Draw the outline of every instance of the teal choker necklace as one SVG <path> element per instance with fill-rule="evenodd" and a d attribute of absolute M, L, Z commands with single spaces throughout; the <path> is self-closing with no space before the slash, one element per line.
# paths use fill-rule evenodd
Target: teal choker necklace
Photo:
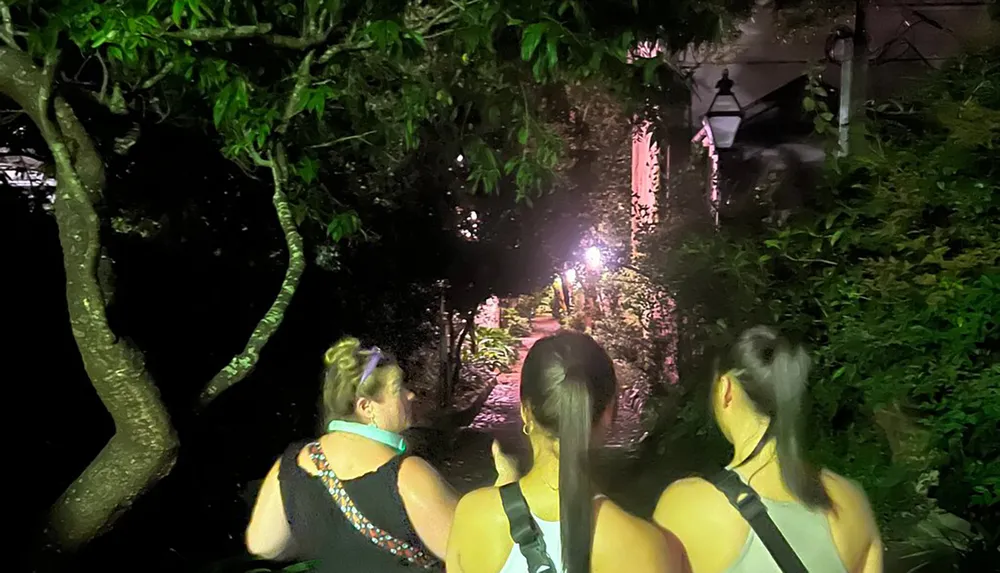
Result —
<path fill-rule="evenodd" d="M 407 447 L 406 443 L 403 437 L 396 433 L 384 430 L 372 425 L 366 425 L 355 422 L 340 420 L 333 420 L 328 425 L 327 430 L 330 432 L 344 432 L 364 437 L 383 444 L 397 451 L 397 453 L 404 453 Z"/>

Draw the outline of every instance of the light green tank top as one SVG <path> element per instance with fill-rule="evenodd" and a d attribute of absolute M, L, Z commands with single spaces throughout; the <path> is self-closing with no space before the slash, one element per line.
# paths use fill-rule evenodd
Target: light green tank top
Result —
<path fill-rule="evenodd" d="M 815 512 L 800 503 L 773 500 L 761 497 L 770 517 L 810 573 L 848 573 L 840 558 L 834 542 L 827 518 L 822 512 Z M 781 573 L 780 569 L 754 531 L 750 529 L 747 539 L 737 560 L 727 569 L 725 573 Z"/>

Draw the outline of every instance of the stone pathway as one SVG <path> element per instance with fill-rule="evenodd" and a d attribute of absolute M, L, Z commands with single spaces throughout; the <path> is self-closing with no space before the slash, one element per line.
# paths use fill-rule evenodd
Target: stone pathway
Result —
<path fill-rule="evenodd" d="M 494 438 L 499 440 L 504 450 L 518 457 L 519 461 L 526 464 L 529 453 L 527 441 L 521 431 L 522 425 L 519 394 L 521 368 L 529 350 L 539 339 L 557 332 L 561 326 L 553 317 L 537 317 L 532 322 L 532 332 L 530 336 L 520 339 L 519 356 L 510 372 L 499 374 L 497 383 L 480 412 L 469 426 L 461 430 L 453 452 L 442 462 L 442 472 L 456 488 L 463 492 L 493 484 L 495 473 L 489 448 Z"/>

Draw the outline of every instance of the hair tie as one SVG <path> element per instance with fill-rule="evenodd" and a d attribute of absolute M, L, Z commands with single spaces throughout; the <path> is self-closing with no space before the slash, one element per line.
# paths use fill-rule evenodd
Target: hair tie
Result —
<path fill-rule="evenodd" d="M 369 350 L 370 356 L 361 376 L 360 383 L 364 383 L 374 372 L 383 356 L 381 350 L 376 346 L 374 346 Z"/>

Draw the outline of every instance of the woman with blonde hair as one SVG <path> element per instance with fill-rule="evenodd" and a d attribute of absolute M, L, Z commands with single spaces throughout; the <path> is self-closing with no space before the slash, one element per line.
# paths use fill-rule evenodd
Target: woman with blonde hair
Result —
<path fill-rule="evenodd" d="M 853 482 L 830 471 L 811 466 L 804 459 L 801 413 L 810 361 L 804 349 L 794 345 L 770 327 L 758 326 L 744 332 L 718 360 L 711 390 L 712 409 L 718 425 L 735 450 L 731 463 L 713 479 L 689 478 L 674 482 L 662 493 L 653 520 L 679 537 L 688 551 L 693 573 L 882 573 L 882 543 L 865 492 Z"/>
<path fill-rule="evenodd" d="M 322 392 L 322 408 L 327 432 L 314 441 L 292 444 L 263 481 L 246 534 L 246 546 L 253 555 L 268 559 L 295 559 L 317 561 L 317 571 L 334 571 L 346 573 L 389 573 L 416 569 L 441 570 L 458 495 L 426 460 L 406 454 L 406 443 L 399 434 L 411 424 L 410 407 L 414 395 L 404 387 L 404 374 L 391 356 L 375 347 L 364 350 L 356 338 L 346 337 L 335 344 L 324 355 L 325 369 Z"/>
<path fill-rule="evenodd" d="M 510 484 L 476 490 L 463 497 L 458 506 L 447 555 L 447 573 L 672 573 L 686 570 L 683 550 L 673 537 L 652 524 L 631 515 L 593 489 L 590 470 L 591 445 L 599 442 L 610 425 L 616 403 L 617 387 L 613 362 L 603 349 L 588 335 L 566 331 L 538 340 L 527 355 L 522 371 L 520 390 L 523 431 L 531 442 L 532 467 L 521 479 Z"/>

